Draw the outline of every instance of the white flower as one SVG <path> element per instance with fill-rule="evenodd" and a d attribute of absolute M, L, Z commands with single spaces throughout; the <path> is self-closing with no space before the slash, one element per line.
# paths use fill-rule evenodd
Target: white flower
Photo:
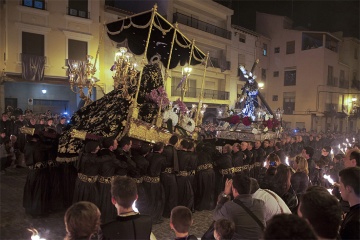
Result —
<path fill-rule="evenodd" d="M 263 131 L 266 132 L 268 131 L 268 127 L 265 127 Z"/>
<path fill-rule="evenodd" d="M 252 131 L 253 134 L 258 134 L 258 130 L 255 128 L 253 128 Z"/>

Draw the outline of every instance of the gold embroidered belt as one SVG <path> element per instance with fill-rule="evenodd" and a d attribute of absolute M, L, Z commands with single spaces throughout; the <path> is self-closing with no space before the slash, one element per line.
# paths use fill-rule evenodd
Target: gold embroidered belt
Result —
<path fill-rule="evenodd" d="M 234 167 L 234 171 L 235 173 L 242 172 L 244 170 L 243 166 L 239 166 L 241 167 Z"/>
<path fill-rule="evenodd" d="M 115 175 L 111 177 L 98 176 L 98 182 L 105 184 L 111 184 L 111 181 L 115 178 L 121 176 L 119 175 Z"/>
<path fill-rule="evenodd" d="M 188 172 L 188 175 L 191 176 L 195 175 L 195 170 L 192 170 Z"/>
<path fill-rule="evenodd" d="M 49 160 L 47 163 L 49 167 L 58 167 L 59 166 L 58 162 L 57 162 L 53 160 Z"/>
<path fill-rule="evenodd" d="M 162 172 L 165 173 L 169 173 L 170 174 L 174 173 L 174 169 L 172 168 L 164 168 L 166 169 Z"/>
<path fill-rule="evenodd" d="M 188 176 L 188 172 L 186 171 L 179 171 L 179 173 L 175 175 L 177 176 L 181 176 L 185 177 Z"/>
<path fill-rule="evenodd" d="M 160 181 L 160 177 L 156 177 L 144 176 L 143 179 L 144 182 L 151 183 L 159 183 Z"/>
<path fill-rule="evenodd" d="M 83 182 L 91 183 L 95 183 L 97 181 L 98 177 L 97 175 L 95 176 L 88 176 L 84 174 L 80 173 L 78 173 L 78 178 Z"/>
<path fill-rule="evenodd" d="M 221 169 L 219 170 L 222 175 L 224 175 L 233 174 L 234 172 L 234 168 L 233 167 L 231 168 L 225 169 Z"/>
<path fill-rule="evenodd" d="M 262 165 L 262 163 L 260 162 L 255 162 L 254 165 L 254 167 L 261 167 Z"/>
<path fill-rule="evenodd" d="M 133 178 L 136 183 L 138 184 L 143 182 L 143 177 L 139 177 L 141 178 Z"/>
<path fill-rule="evenodd" d="M 207 170 L 208 169 L 212 169 L 213 167 L 214 166 L 210 163 L 206 163 L 208 164 L 199 165 L 197 168 L 197 171 Z"/>
<path fill-rule="evenodd" d="M 38 162 L 33 165 L 28 166 L 28 168 L 32 170 L 35 169 L 40 169 L 45 168 L 47 167 L 47 163 L 45 162 L 46 163 L 40 162 Z"/>

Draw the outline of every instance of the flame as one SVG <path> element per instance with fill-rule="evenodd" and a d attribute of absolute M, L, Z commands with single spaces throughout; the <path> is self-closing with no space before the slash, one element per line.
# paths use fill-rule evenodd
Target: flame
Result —
<path fill-rule="evenodd" d="M 290 166 L 289 163 L 288 157 L 286 157 L 285 162 L 288 166 Z"/>
<path fill-rule="evenodd" d="M 328 180 L 329 183 L 333 185 L 335 182 L 330 176 L 331 175 L 328 175 L 324 174 L 323 177 Z"/>
<path fill-rule="evenodd" d="M 40 237 L 38 231 L 34 228 L 28 228 L 27 230 L 31 232 L 32 232 L 31 240 L 45 240 L 47 239 L 41 238 Z"/>

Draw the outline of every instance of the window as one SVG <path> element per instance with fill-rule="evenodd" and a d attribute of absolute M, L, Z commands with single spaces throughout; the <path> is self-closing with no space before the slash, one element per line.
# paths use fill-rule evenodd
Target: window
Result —
<path fill-rule="evenodd" d="M 267 56 L 267 44 L 264 43 L 263 46 L 263 56 Z"/>
<path fill-rule="evenodd" d="M 87 49 L 87 42 L 70 39 L 68 41 L 68 59 L 73 60 L 75 60 L 86 61 Z"/>
<path fill-rule="evenodd" d="M 44 35 L 26 32 L 22 32 L 22 53 L 25 54 L 40 56 L 44 56 Z"/>
<path fill-rule="evenodd" d="M 246 43 L 246 35 L 241 33 L 239 33 L 239 41 L 243 43 Z"/>
<path fill-rule="evenodd" d="M 276 47 L 275 49 L 274 47 L 274 53 L 280 53 L 280 47 Z"/>
<path fill-rule="evenodd" d="M 286 54 L 294 54 L 295 52 L 295 41 L 289 41 L 288 43 L 287 41 L 286 48 Z"/>
<path fill-rule="evenodd" d="M 88 0 L 69 0 L 68 14 L 72 16 L 75 16 L 83 18 L 89 18 L 88 7 Z"/>
<path fill-rule="evenodd" d="M 278 95 L 273 95 L 272 100 L 273 101 L 278 101 Z"/>
<path fill-rule="evenodd" d="M 273 73 L 273 77 L 279 77 L 279 71 L 274 71 Z"/>
<path fill-rule="evenodd" d="M 346 81 L 345 76 L 345 72 L 344 70 L 340 70 L 339 83 L 339 87 L 341 88 L 345 88 L 346 90 L 349 86 L 349 81 Z"/>
<path fill-rule="evenodd" d="M 289 70 L 284 72 L 284 86 L 292 86 L 296 85 L 296 70 Z"/>
<path fill-rule="evenodd" d="M 23 0 L 22 3 L 23 6 L 30 7 L 38 9 L 45 10 L 45 0 Z"/>
<path fill-rule="evenodd" d="M 296 98 L 295 92 L 284 92 L 283 99 L 283 104 L 284 114 L 293 114 L 293 113 L 295 110 L 295 96 Z"/>
<path fill-rule="evenodd" d="M 266 81 L 266 69 L 261 69 L 261 76 L 263 81 Z"/>

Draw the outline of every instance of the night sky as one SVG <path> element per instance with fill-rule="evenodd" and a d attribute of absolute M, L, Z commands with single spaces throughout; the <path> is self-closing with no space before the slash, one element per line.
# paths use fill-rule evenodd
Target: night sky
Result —
<path fill-rule="evenodd" d="M 317 1 L 309 0 L 280 0 L 276 1 L 272 0 L 218 0 L 218 2 L 234 10 L 234 14 L 232 18 L 232 23 L 246 28 L 251 30 L 255 30 L 256 11 L 272 14 L 286 16 L 294 21 L 293 27 L 301 26 L 314 31 L 320 31 L 333 32 L 342 31 L 346 37 L 354 37 L 360 39 L 359 30 L 360 32 L 360 1 L 346 0 L 315 0 Z"/>

